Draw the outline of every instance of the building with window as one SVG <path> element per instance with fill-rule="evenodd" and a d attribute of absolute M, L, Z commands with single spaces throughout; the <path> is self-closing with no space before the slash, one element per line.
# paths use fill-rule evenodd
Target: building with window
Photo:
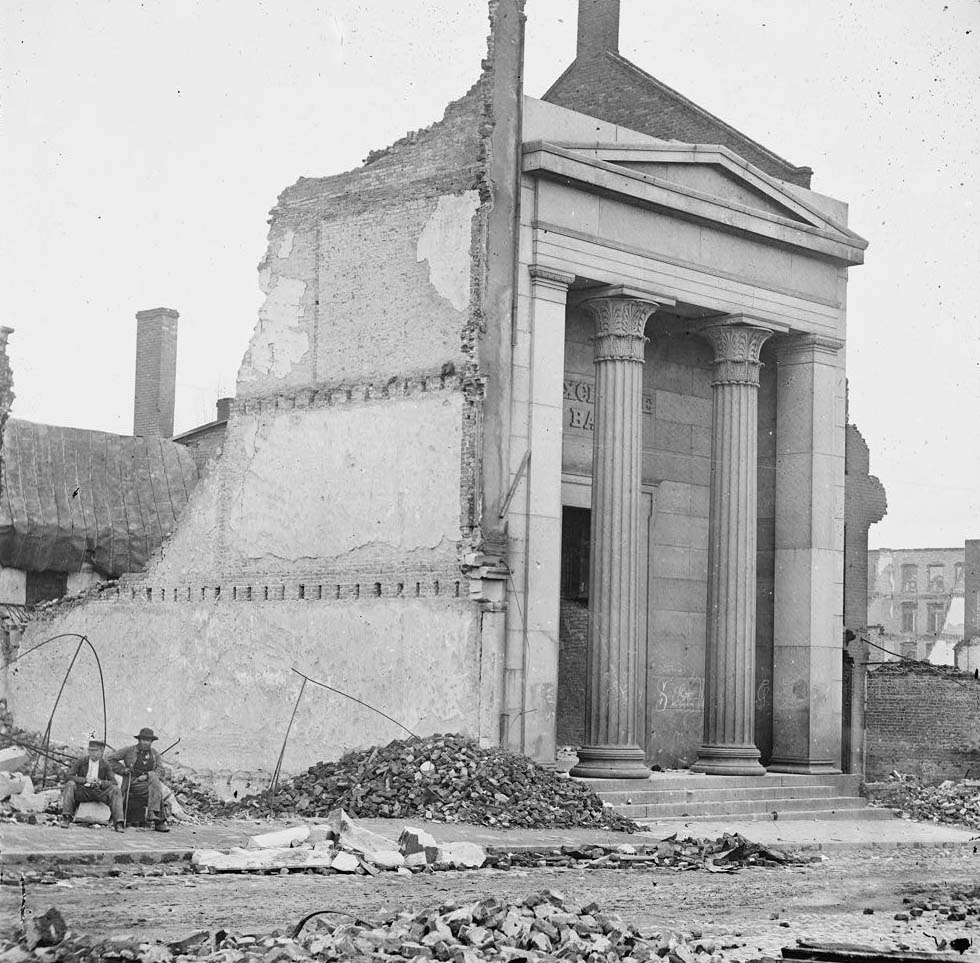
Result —
<path fill-rule="evenodd" d="M 297 722 L 284 766 L 293 769 L 395 736 L 389 718 L 417 732 L 456 731 L 553 763 L 559 742 L 575 740 L 578 775 L 646 779 L 652 766 L 689 766 L 711 775 L 832 774 L 849 765 L 845 625 L 865 626 L 864 589 L 847 605 L 845 579 L 864 567 L 868 527 L 885 512 L 882 487 L 868 474 L 867 448 L 846 423 L 846 281 L 868 244 L 848 226 L 847 204 L 810 188 L 810 174 L 693 103 L 619 55 L 619 0 L 580 0 L 576 59 L 540 100 L 522 94 L 523 11 L 519 0 L 491 0 L 489 50 L 477 83 L 434 124 L 374 153 L 357 170 L 298 180 L 277 198 L 259 276 L 266 298 L 243 358 L 218 457 L 195 488 L 181 518 L 143 573 L 121 579 L 114 597 L 48 612 L 25 632 L 26 643 L 82 626 L 106 654 L 115 714 L 183 735 L 178 757 L 187 765 L 245 767 L 274 757 L 291 710 Z M 11 684 L 15 704 L 31 725 L 60 681 L 47 666 L 24 663 Z M 379 707 L 388 718 L 310 695 L 292 709 L 300 683 L 292 667 Z M 87 717 L 88 704 L 72 692 L 58 708 L 65 725 Z"/>
<path fill-rule="evenodd" d="M 893 656 L 879 651 L 878 656 L 885 660 L 901 656 L 925 660 L 933 653 L 937 640 L 948 634 L 947 630 L 959 632 L 962 620 L 956 613 L 962 611 L 965 585 L 964 575 L 965 549 L 960 547 L 909 549 L 877 549 L 868 552 L 868 624 L 879 628 L 880 636 L 875 641 L 898 654 Z M 951 615 L 958 619 L 955 630 L 949 620 Z"/>

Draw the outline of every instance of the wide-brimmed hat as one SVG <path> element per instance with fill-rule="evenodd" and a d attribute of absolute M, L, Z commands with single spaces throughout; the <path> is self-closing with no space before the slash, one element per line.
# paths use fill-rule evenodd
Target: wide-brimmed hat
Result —
<path fill-rule="evenodd" d="M 105 743 L 101 740 L 95 738 L 91 738 L 88 742 L 88 748 L 105 748 Z"/>
<path fill-rule="evenodd" d="M 143 739 L 147 739 L 151 741 L 156 741 L 158 737 L 155 736 L 152 729 L 144 726 L 134 738 L 138 740 Z"/>

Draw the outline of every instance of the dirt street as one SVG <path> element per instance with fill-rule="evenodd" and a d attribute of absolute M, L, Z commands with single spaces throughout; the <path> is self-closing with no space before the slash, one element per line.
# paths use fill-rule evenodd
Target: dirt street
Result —
<path fill-rule="evenodd" d="M 829 854 L 824 862 L 789 868 L 747 868 L 729 876 L 702 871 L 537 869 L 531 870 L 451 872 L 405 877 L 385 873 L 377 877 L 300 875 L 278 876 L 218 875 L 78 877 L 51 885 L 28 885 L 28 911 L 42 913 L 51 906 L 59 907 L 71 927 L 102 936 L 129 934 L 140 938 L 170 940 L 203 929 L 223 927 L 240 933 L 265 933 L 277 928 L 286 931 L 306 913 L 318 909 L 347 910 L 369 920 L 406 909 L 420 909 L 452 900 L 463 901 L 493 894 L 515 899 L 544 888 L 559 889 L 575 906 L 594 900 L 646 930 L 698 930 L 721 945 L 739 944 L 724 954 L 733 959 L 751 959 L 763 954 L 777 955 L 780 947 L 801 938 L 935 949 L 935 938 L 980 937 L 980 917 L 968 915 L 963 922 L 950 922 L 933 910 L 906 922 L 895 921 L 894 914 L 907 910 L 903 897 L 948 905 L 950 893 L 971 891 L 980 884 L 980 856 L 963 847 L 953 850 L 858 851 Z M 20 894 L 17 885 L 0 887 L 0 918 L 11 921 L 18 917 Z M 980 959 L 980 948 L 971 947 L 964 959 Z"/>

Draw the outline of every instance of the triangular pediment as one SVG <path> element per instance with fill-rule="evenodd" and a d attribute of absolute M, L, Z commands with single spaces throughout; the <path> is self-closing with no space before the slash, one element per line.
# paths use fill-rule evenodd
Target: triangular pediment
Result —
<path fill-rule="evenodd" d="M 703 164 L 636 161 L 623 161 L 618 165 L 645 175 L 661 179 L 715 198 L 723 202 L 735 202 L 753 209 L 806 223 L 811 223 L 797 211 L 783 203 L 777 198 L 765 193 L 717 164 Z"/>
<path fill-rule="evenodd" d="M 785 223 L 793 223 L 806 230 L 816 230 L 862 250 L 868 243 L 808 198 L 810 192 L 787 184 L 763 172 L 723 146 L 648 140 L 642 143 L 623 142 L 608 144 L 559 143 L 551 146 L 571 157 L 657 185 L 664 186 L 695 199 L 720 207 Z"/>

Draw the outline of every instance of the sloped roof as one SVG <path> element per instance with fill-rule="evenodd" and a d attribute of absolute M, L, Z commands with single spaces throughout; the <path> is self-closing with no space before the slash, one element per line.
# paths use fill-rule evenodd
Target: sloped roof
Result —
<path fill-rule="evenodd" d="M 606 50 L 575 59 L 540 99 L 659 138 L 693 144 L 720 144 L 772 176 L 806 188 L 810 187 L 812 169 L 793 164 L 701 107 L 613 50 Z"/>
<path fill-rule="evenodd" d="M 143 570 L 150 555 L 173 530 L 198 477 L 192 454 L 184 447 L 162 438 L 122 436 L 96 431 L 39 424 L 10 418 L 4 427 L 0 484 L 0 565 L 31 571 L 77 572 L 86 561 L 106 578 Z"/>

